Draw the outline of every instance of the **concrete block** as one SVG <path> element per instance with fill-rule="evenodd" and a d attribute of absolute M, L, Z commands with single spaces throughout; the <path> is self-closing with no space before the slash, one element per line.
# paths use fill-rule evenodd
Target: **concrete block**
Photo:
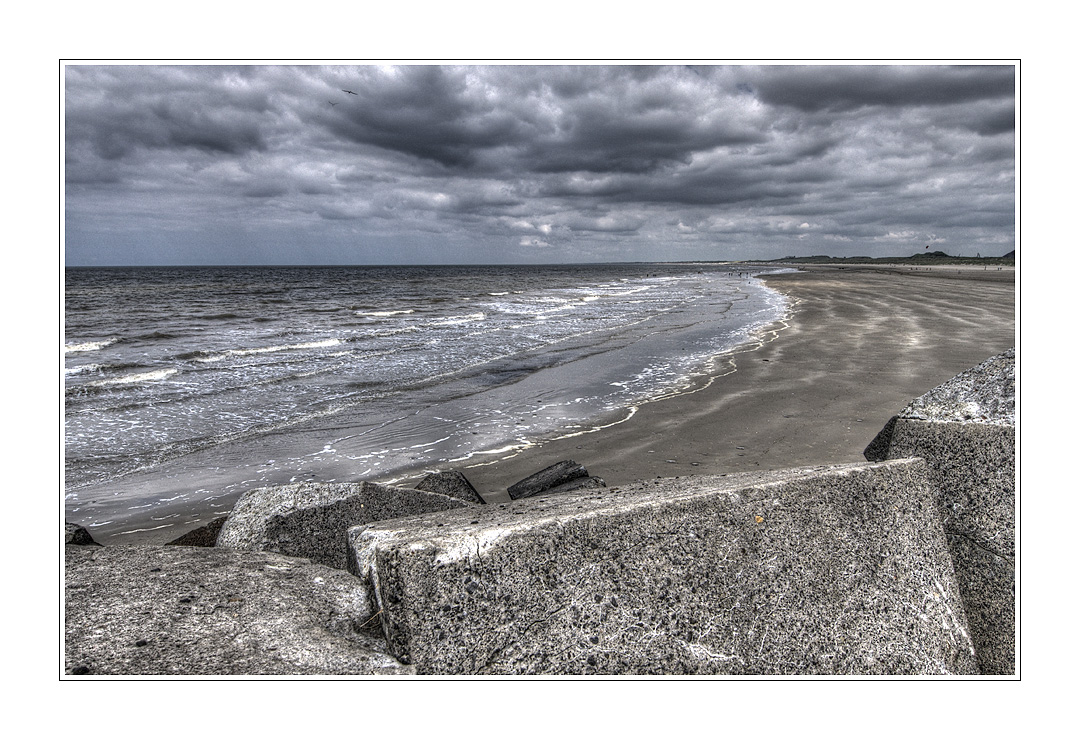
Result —
<path fill-rule="evenodd" d="M 1005 558 L 1015 557 L 1015 428 L 980 424 L 902 419 L 896 420 L 890 441 L 888 459 L 920 457 L 926 460 L 935 482 L 939 485 L 941 513 L 946 533 L 969 537 L 975 543 Z"/>
<path fill-rule="evenodd" d="M 447 471 L 443 472 L 432 473 L 426 476 L 415 486 L 416 490 L 439 493 L 469 502 L 482 504 L 487 503 L 468 480 L 465 475 L 458 471 Z"/>
<path fill-rule="evenodd" d="M 265 550 L 303 558 L 344 570 L 347 560 L 346 531 L 354 525 L 416 514 L 448 510 L 465 506 L 465 501 L 442 494 L 359 482 L 355 483 L 306 483 L 251 490 L 241 497 L 223 526 L 217 540 L 217 547 L 246 550 Z"/>
<path fill-rule="evenodd" d="M 581 465 L 571 460 L 565 460 L 550 466 L 508 487 L 507 491 L 511 499 L 515 500 L 536 495 L 564 485 L 577 479 L 589 477 L 587 470 Z"/>
<path fill-rule="evenodd" d="M 397 662 L 386 651 L 362 583 L 348 572 L 269 552 L 242 552 L 204 547 L 159 546 L 137 547 L 66 548 L 64 671 L 69 674 L 156 675 L 276 675 L 317 674 L 328 675 L 412 673 L 412 669 Z"/>
<path fill-rule="evenodd" d="M 868 459 L 880 460 L 919 457 L 927 462 L 982 674 L 1015 674 L 1015 447 L 1014 354 L 1011 349 L 959 375 L 914 401 L 889 422 L 864 453 Z"/>
<path fill-rule="evenodd" d="M 926 460 L 937 496 L 938 508 L 948 540 L 982 674 L 1015 674 L 1015 427 L 990 424 L 932 421 L 897 418 L 892 426 L 885 458 L 893 459 L 917 456 Z"/>
<path fill-rule="evenodd" d="M 601 492 L 578 492 L 368 525 L 351 529 L 351 570 L 369 583 L 391 653 L 421 674 L 966 674 L 978 671 L 944 536 L 922 460 L 649 481 Z"/>
<path fill-rule="evenodd" d="M 902 418 L 944 422 L 971 422 L 1009 426 L 1015 426 L 1015 349 L 1009 349 L 958 375 L 915 400 L 898 415 Z"/>

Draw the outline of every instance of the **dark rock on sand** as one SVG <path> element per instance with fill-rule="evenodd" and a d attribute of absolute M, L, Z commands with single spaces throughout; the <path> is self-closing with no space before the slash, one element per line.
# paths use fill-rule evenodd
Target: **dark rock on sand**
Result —
<path fill-rule="evenodd" d="M 228 517 L 224 516 L 215 519 L 207 524 L 192 530 L 170 542 L 166 545 L 175 546 L 214 547 L 221 529 Z"/>
<path fill-rule="evenodd" d="M 606 482 L 601 478 L 594 476 L 576 478 L 560 485 L 539 492 L 545 495 L 575 491 L 581 491 L 587 489 L 606 488 Z"/>
<path fill-rule="evenodd" d="M 415 486 L 415 490 L 438 493 L 473 503 L 486 503 L 473 486 L 463 474 L 457 471 L 430 473 Z"/>
<path fill-rule="evenodd" d="M 85 528 L 79 525 L 71 523 L 65 523 L 65 545 L 88 546 L 101 546 L 96 542 Z"/>
<path fill-rule="evenodd" d="M 576 479 L 589 477 L 587 470 L 581 465 L 571 460 L 565 460 L 548 467 L 510 486 L 507 491 L 511 499 L 515 500 L 532 496 L 556 488 Z"/>

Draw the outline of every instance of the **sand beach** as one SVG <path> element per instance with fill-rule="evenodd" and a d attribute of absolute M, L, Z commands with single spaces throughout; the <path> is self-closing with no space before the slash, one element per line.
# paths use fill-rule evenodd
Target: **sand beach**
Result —
<path fill-rule="evenodd" d="M 488 503 L 508 501 L 508 486 L 559 461 L 574 460 L 613 487 L 642 479 L 792 468 L 806 465 L 862 462 L 864 449 L 892 416 L 916 397 L 1016 343 L 1014 270 L 955 267 L 920 269 L 846 265 L 842 267 L 812 266 L 763 278 L 769 286 L 785 294 L 791 302 L 787 316 L 764 331 L 760 344 L 747 345 L 718 359 L 714 373 L 693 392 L 658 399 L 599 422 L 592 432 L 538 442 L 510 456 L 476 456 L 482 463 L 463 462 L 445 469 L 463 472 Z M 164 527 L 121 521 L 92 529 L 99 541 L 114 544 L 162 544 L 226 512 L 232 503 L 225 500 L 175 504 L 189 524 Z M 148 470 L 138 475 L 137 485 L 148 490 L 176 491 L 185 486 L 212 485 L 217 453 L 211 450 L 186 463 L 186 479 L 174 478 L 173 472 Z M 409 487 L 432 469 L 427 466 L 395 476 L 393 485 Z M 338 480 L 382 480 L 353 473 Z"/>
<path fill-rule="evenodd" d="M 922 268 L 841 266 L 815 266 L 764 278 L 768 285 L 791 298 L 790 316 L 770 329 L 761 345 L 748 347 L 723 359 L 716 379 L 696 392 L 641 405 L 629 420 L 583 435 L 549 441 L 496 463 L 463 468 L 464 473 L 488 502 L 509 500 L 505 487 L 555 462 L 572 458 L 613 487 L 646 478 L 736 472 L 863 461 L 862 451 L 889 419 L 913 399 L 1017 342 L 1014 269 L 951 267 Z"/>

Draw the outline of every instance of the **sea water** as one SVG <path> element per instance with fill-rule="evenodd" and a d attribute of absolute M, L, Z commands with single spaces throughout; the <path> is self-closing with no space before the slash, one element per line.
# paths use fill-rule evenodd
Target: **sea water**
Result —
<path fill-rule="evenodd" d="M 691 388 L 711 373 L 714 358 L 747 342 L 785 311 L 784 299 L 738 266 L 674 264 L 442 267 L 75 268 L 65 270 L 64 341 L 64 481 L 67 518 L 91 527 L 111 525 L 118 532 L 170 527 L 229 504 L 246 489 L 305 480 L 367 480 L 392 482 L 417 471 L 459 469 L 511 454 L 552 436 L 581 433 L 628 417 L 639 403 Z"/>

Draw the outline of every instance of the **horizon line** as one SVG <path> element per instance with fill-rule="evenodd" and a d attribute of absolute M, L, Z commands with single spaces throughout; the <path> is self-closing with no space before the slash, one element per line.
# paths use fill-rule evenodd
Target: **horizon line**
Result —
<path fill-rule="evenodd" d="M 252 267 L 269 268 L 292 267 L 478 267 L 529 267 L 617 265 L 676 264 L 721 264 L 770 261 L 768 260 L 708 260 L 692 259 L 690 260 L 641 260 L 581 262 L 500 262 L 438 263 L 276 263 L 222 264 L 116 264 L 102 265 L 90 264 L 64 265 L 64 269 L 159 268 L 247 268 Z"/>

